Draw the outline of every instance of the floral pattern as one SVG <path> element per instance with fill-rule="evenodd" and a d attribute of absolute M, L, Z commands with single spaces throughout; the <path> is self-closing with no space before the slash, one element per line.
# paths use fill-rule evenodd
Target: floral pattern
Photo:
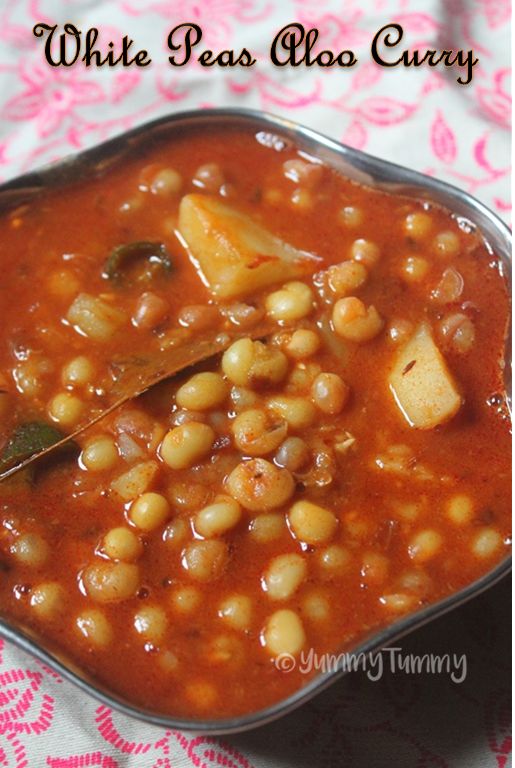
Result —
<path fill-rule="evenodd" d="M 467 189 L 507 219 L 510 211 L 509 129 L 511 120 L 509 42 L 510 1 L 504 0 L 262 0 L 3 0 L 0 6 L 0 180 L 92 145 L 147 120 L 179 109 L 232 105 L 258 108 L 285 115 L 358 148 L 421 170 Z M 6 643 L 0 646 L 0 768 L 179 768 L 183 766 L 239 768 L 317 766 L 450 768 L 454 766 L 508 768 L 511 764 L 510 698 L 507 678 L 510 654 L 508 585 L 504 584 L 402 642 L 405 653 L 467 653 L 470 674 L 460 686 L 441 676 L 407 676 L 387 674 L 375 684 L 361 674 L 352 674 L 294 714 L 258 731 L 221 740 L 145 726 L 94 702 L 47 668 Z M 74 22 L 82 29 L 99 26 L 102 44 L 126 34 L 154 58 L 145 70 L 74 67 L 53 69 L 45 64 L 41 43 L 31 35 L 35 22 Z M 369 47 L 374 33 L 388 21 L 403 24 L 407 49 L 472 48 L 479 60 L 469 87 L 456 84 L 457 70 L 397 68 L 388 71 L 370 60 Z M 269 45 L 279 29 L 293 20 L 320 29 L 317 50 L 354 49 L 359 61 L 353 69 L 274 68 L 269 59 Z M 167 34 L 175 25 L 187 21 L 199 23 L 205 32 L 199 49 L 248 48 L 259 61 L 251 70 L 203 69 L 196 64 L 175 70 L 168 65 Z"/>

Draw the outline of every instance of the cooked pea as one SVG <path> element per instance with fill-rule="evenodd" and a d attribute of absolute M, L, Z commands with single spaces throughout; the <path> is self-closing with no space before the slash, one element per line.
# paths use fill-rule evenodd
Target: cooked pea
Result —
<path fill-rule="evenodd" d="M 309 190 L 300 188 L 293 191 L 290 197 L 291 203 L 298 209 L 302 211 L 307 211 L 312 209 L 314 202 L 313 197 Z"/>
<path fill-rule="evenodd" d="M 316 418 L 316 410 L 312 403 L 307 399 L 303 397 L 287 396 L 274 396 L 267 401 L 267 407 L 275 414 L 286 421 L 291 428 L 295 430 L 302 430 L 312 425 Z"/>
<path fill-rule="evenodd" d="M 450 498 L 447 507 L 447 515 L 452 522 L 458 525 L 465 525 L 471 521 L 474 511 L 474 505 L 472 500 L 467 494 L 458 494 Z"/>
<path fill-rule="evenodd" d="M 404 224 L 405 233 L 413 240 L 420 240 L 426 237 L 430 232 L 432 230 L 433 224 L 431 217 L 427 214 L 422 212 L 413 212 L 406 217 Z"/>
<path fill-rule="evenodd" d="M 308 446 L 302 438 L 295 436 L 290 436 L 280 446 L 275 456 L 275 463 L 291 472 L 295 472 L 302 468 L 308 461 L 310 457 L 310 452 Z"/>
<path fill-rule="evenodd" d="M 273 600 L 282 600 L 289 599 L 305 579 L 307 574 L 307 565 L 303 556 L 295 553 L 287 553 L 289 554 L 280 555 L 272 559 L 267 568 L 262 580 L 263 587 L 269 597 Z"/>
<path fill-rule="evenodd" d="M 351 256 L 352 260 L 365 265 L 369 269 L 375 266 L 381 255 L 379 247 L 374 243 L 365 239 L 362 238 L 355 240 L 351 247 Z"/>
<path fill-rule="evenodd" d="M 220 320 L 220 313 L 217 307 L 209 305 L 197 304 L 183 307 L 179 312 L 178 317 L 178 321 L 181 326 L 197 331 L 204 331 L 209 329 L 215 327 Z"/>
<path fill-rule="evenodd" d="M 188 537 L 190 530 L 186 521 L 181 518 L 176 518 L 167 525 L 163 532 L 163 541 L 167 543 L 167 545 L 172 547 L 177 548 L 183 545 Z"/>
<path fill-rule="evenodd" d="M 64 386 L 77 387 L 85 386 L 91 383 L 95 373 L 95 367 L 93 362 L 86 356 L 77 356 L 69 361 L 63 368 L 61 378 Z"/>
<path fill-rule="evenodd" d="M 363 212 L 360 208 L 353 206 L 345 206 L 338 212 L 338 223 L 350 228 L 355 228 L 361 225 L 363 222 L 364 217 Z"/>
<path fill-rule="evenodd" d="M 337 544 L 333 544 L 318 552 L 318 560 L 323 576 L 330 578 L 340 575 L 347 570 L 351 561 L 351 556 L 348 550 Z"/>
<path fill-rule="evenodd" d="M 302 500 L 297 502 L 291 507 L 288 516 L 290 526 L 295 537 L 306 544 L 317 545 L 328 542 L 334 535 L 338 525 L 338 521 L 333 512 L 309 501 Z"/>
<path fill-rule="evenodd" d="M 30 604 L 34 612 L 39 619 L 50 620 L 63 614 L 66 608 L 66 593 L 63 587 L 57 582 L 48 581 L 50 582 L 43 582 L 34 587 L 31 593 Z"/>
<path fill-rule="evenodd" d="M 219 540 L 194 541 L 184 549 L 182 557 L 182 564 L 192 578 L 199 581 L 210 581 L 218 578 L 223 572 L 226 566 L 228 559 L 228 552 L 226 544 Z"/>
<path fill-rule="evenodd" d="M 449 267 L 444 271 L 438 284 L 431 294 L 431 299 L 438 304 L 448 304 L 456 302 L 463 293 L 464 285 L 464 281 L 462 275 L 454 267 Z"/>
<path fill-rule="evenodd" d="M 282 654 L 287 654 L 298 655 L 304 646 L 306 641 L 306 637 L 302 623 L 297 613 L 289 609 L 282 609 L 277 611 L 268 618 L 263 633 L 263 642 L 268 651 L 274 656 L 278 656 Z"/>
<path fill-rule="evenodd" d="M 309 620 L 317 622 L 327 621 L 330 617 L 331 613 L 330 602 L 326 595 L 317 591 L 313 591 L 304 597 L 302 604 L 302 612 Z"/>
<path fill-rule="evenodd" d="M 82 574 L 82 581 L 87 594 L 94 600 L 101 603 L 116 602 L 128 599 L 134 595 L 139 587 L 140 581 L 140 575 L 138 566 L 131 564 L 120 562 L 113 563 L 99 562 L 86 567 Z"/>
<path fill-rule="evenodd" d="M 114 441 L 109 435 L 100 435 L 89 440 L 83 450 L 81 456 L 81 461 L 85 468 L 94 472 L 105 471 L 113 468 L 118 461 L 119 457 L 118 451 Z"/>
<path fill-rule="evenodd" d="M 273 451 L 279 446 L 286 436 L 288 427 L 286 421 L 270 418 L 266 411 L 259 409 L 249 409 L 238 415 L 234 420 L 231 428 L 237 448 L 247 455 L 254 456 L 263 456 Z"/>
<path fill-rule="evenodd" d="M 235 527 L 238 523 L 241 517 L 241 509 L 238 502 L 228 496 L 224 496 L 216 498 L 215 502 L 199 511 L 195 518 L 195 530 L 202 536 L 208 538 L 221 535 Z"/>
<path fill-rule="evenodd" d="M 84 410 L 84 402 L 79 398 L 67 392 L 56 395 L 51 401 L 48 408 L 49 416 L 57 423 L 65 427 L 72 427 L 77 425 L 81 418 Z"/>
<path fill-rule="evenodd" d="M 459 254 L 460 248 L 460 241 L 458 235 L 451 231 L 443 231 L 436 236 L 434 242 L 434 248 L 437 254 L 447 257 L 453 257 Z"/>
<path fill-rule="evenodd" d="M 326 273 L 329 287 L 337 296 L 342 297 L 347 296 L 352 294 L 366 282 L 368 275 L 367 267 L 359 261 L 349 260 L 329 267 Z"/>
<path fill-rule="evenodd" d="M 128 517 L 131 522 L 143 531 L 147 532 L 152 531 L 159 527 L 168 519 L 170 512 L 170 507 L 166 498 L 161 494 L 153 492 L 146 492 L 137 498 L 132 504 L 128 512 Z"/>
<path fill-rule="evenodd" d="M 157 605 L 146 605 L 138 609 L 134 617 L 134 625 L 136 632 L 142 636 L 145 640 L 158 645 L 164 638 L 168 625 L 168 620 L 166 614 L 162 608 Z"/>
<path fill-rule="evenodd" d="M 485 527 L 476 534 L 472 542 L 472 552 L 478 557 L 484 559 L 492 557 L 502 546 L 502 538 L 499 532 L 493 528 Z"/>
<path fill-rule="evenodd" d="M 138 328 L 144 330 L 151 330 L 157 327 L 165 320 L 169 313 L 169 304 L 161 297 L 151 292 L 145 292 L 139 297 L 132 319 L 134 325 Z"/>
<path fill-rule="evenodd" d="M 120 560 L 126 562 L 134 562 L 139 558 L 143 550 L 142 543 L 136 534 L 128 528 L 122 527 L 116 527 L 107 532 L 103 539 L 102 546 L 103 551 L 107 556 L 113 560 Z"/>
<path fill-rule="evenodd" d="M 409 595 L 404 593 L 392 593 L 383 595 L 379 599 L 379 603 L 386 608 L 386 609 L 396 613 L 402 613 L 411 609 L 416 604 L 416 599 L 413 595 Z"/>
<path fill-rule="evenodd" d="M 18 562 L 22 565 L 40 569 L 47 561 L 50 555 L 50 549 L 48 544 L 40 534 L 36 533 L 27 533 L 19 536 L 15 541 L 11 548 L 12 553 Z"/>
<path fill-rule="evenodd" d="M 316 332 L 308 329 L 299 329 L 294 331 L 285 347 L 288 354 L 295 359 L 303 359 L 311 356 L 317 352 L 320 347 L 320 338 Z"/>
<path fill-rule="evenodd" d="M 227 397 L 228 393 L 228 387 L 224 380 L 219 374 L 210 372 L 203 372 L 194 375 L 184 384 L 179 388 L 176 394 L 176 402 L 179 407 L 195 411 L 202 411 L 217 407 L 223 403 Z"/>
<path fill-rule="evenodd" d="M 177 612 L 181 614 L 189 614 L 195 611 L 200 605 L 202 601 L 202 597 L 200 592 L 195 586 L 183 586 L 175 590 L 171 595 L 171 607 Z"/>
<path fill-rule="evenodd" d="M 175 470 L 189 468 L 202 459 L 208 454 L 215 440 L 215 431 L 208 425 L 196 422 L 190 422 L 179 426 L 167 432 L 160 447 L 160 453 L 163 460 L 168 466 Z"/>
<path fill-rule="evenodd" d="M 150 184 L 150 189 L 152 193 L 159 195 L 177 195 L 181 190 L 183 182 L 180 174 L 175 169 L 169 168 L 165 168 L 156 173 Z"/>
<path fill-rule="evenodd" d="M 337 334 L 347 340 L 359 343 L 368 341 L 376 337 L 381 330 L 384 324 L 382 319 L 374 306 L 366 307 L 360 300 L 355 297 L 346 297 L 338 300 L 333 308 L 332 321 Z"/>
<path fill-rule="evenodd" d="M 402 276 L 405 281 L 416 283 L 421 282 L 426 276 L 429 270 L 429 264 L 425 258 L 414 256 L 410 256 L 405 259 L 402 266 Z"/>
<path fill-rule="evenodd" d="M 258 341 L 254 342 L 248 338 L 244 338 L 233 343 L 224 353 L 222 360 L 222 370 L 232 383 L 240 387 L 279 384 L 285 378 L 288 368 L 288 362 L 286 356 L 279 350 Z"/>
<path fill-rule="evenodd" d="M 420 531 L 412 540 L 408 548 L 409 556 L 414 560 L 420 562 L 424 562 L 436 556 L 440 550 L 443 542 L 441 534 L 433 529 L 428 529 Z"/>
<path fill-rule="evenodd" d="M 229 626 L 233 629 L 244 631 L 250 628 L 252 616 L 252 601 L 247 595 L 235 594 L 229 596 L 222 601 L 219 607 L 218 612 L 219 617 Z"/>
<path fill-rule="evenodd" d="M 342 411 L 347 401 L 349 394 L 349 389 L 341 377 L 333 373 L 321 373 L 315 379 L 311 389 L 311 393 L 314 404 L 324 413 L 331 415 L 336 415 Z"/>
<path fill-rule="evenodd" d="M 177 507 L 181 510 L 188 511 L 195 511 L 206 505 L 210 498 L 211 494 L 210 489 L 201 483 L 190 482 L 174 481 L 169 484 L 167 491 L 167 496 L 172 506 Z"/>
<path fill-rule="evenodd" d="M 104 649 L 112 642 L 113 637 L 113 633 L 111 625 L 105 615 L 101 611 L 94 609 L 90 609 L 82 612 L 75 620 L 75 625 L 82 636 L 94 647 Z"/>
<path fill-rule="evenodd" d="M 257 542 L 262 544 L 272 542 L 281 538 L 285 530 L 285 521 L 283 516 L 275 513 L 264 513 L 255 517 L 251 522 L 249 526 L 249 535 Z"/>
<path fill-rule="evenodd" d="M 313 294 L 311 289 L 305 284 L 301 282 L 292 282 L 285 285 L 281 290 L 271 293 L 267 298 L 265 303 L 268 314 L 275 320 L 280 321 L 290 321 L 299 320 L 305 317 L 311 313 L 313 306 Z"/>
<path fill-rule="evenodd" d="M 229 494 L 245 508 L 254 512 L 265 512 L 282 506 L 290 499 L 294 492 L 294 482 L 292 476 L 287 470 L 276 467 L 264 459 L 260 458 L 242 462 L 233 470 L 227 479 L 226 484 Z"/>
<path fill-rule="evenodd" d="M 381 584 L 387 579 L 390 564 L 388 558 L 384 555 L 377 552 L 370 551 L 364 553 L 361 568 L 361 575 L 365 584 L 370 585 Z"/>

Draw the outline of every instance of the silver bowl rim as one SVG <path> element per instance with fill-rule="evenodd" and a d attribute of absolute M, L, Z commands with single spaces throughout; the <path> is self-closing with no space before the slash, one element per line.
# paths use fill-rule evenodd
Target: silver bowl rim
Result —
<path fill-rule="evenodd" d="M 52 164 L 10 180 L 0 186 L 0 211 L 22 203 L 48 187 L 63 185 L 76 180 L 78 172 L 87 175 L 104 172 L 111 162 L 115 165 L 123 154 L 129 154 L 151 133 L 159 137 L 177 129 L 208 129 L 217 123 L 229 128 L 229 120 L 235 125 L 249 127 L 291 139 L 298 147 L 317 156 L 323 155 L 323 160 L 334 167 L 336 156 L 346 164 L 349 175 L 373 187 L 432 200 L 477 225 L 488 243 L 495 242 L 495 253 L 500 257 L 503 273 L 509 287 L 511 283 L 511 230 L 492 210 L 466 192 L 447 183 L 344 145 L 311 129 L 284 118 L 256 110 L 235 108 L 218 108 L 177 112 L 140 125 L 111 139 Z M 268 707 L 238 716 L 215 719 L 198 719 L 171 717 L 129 703 L 74 671 L 75 664 L 65 662 L 44 648 L 29 634 L 0 618 L 0 636 L 27 652 L 104 705 L 128 716 L 152 725 L 210 735 L 232 734 L 263 726 L 295 710 L 343 676 L 347 671 L 343 660 L 334 670 L 320 673 L 290 695 Z M 355 655 L 377 652 L 411 632 L 456 608 L 490 588 L 511 571 L 510 555 L 483 576 L 456 592 L 375 632 L 345 652 Z M 506 393 L 511 404 L 511 346 L 508 339 L 505 360 Z"/>

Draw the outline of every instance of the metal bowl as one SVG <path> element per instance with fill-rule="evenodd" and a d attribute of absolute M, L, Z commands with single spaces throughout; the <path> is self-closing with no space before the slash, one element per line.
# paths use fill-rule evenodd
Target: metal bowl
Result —
<path fill-rule="evenodd" d="M 229 109 L 214 109 L 173 114 L 141 126 L 91 149 L 43 169 L 22 176 L 0 186 L 0 213 L 33 198 L 47 189 L 94 176 L 101 176 L 108 168 L 153 142 L 165 139 L 173 140 L 174 136 L 186 132 L 238 127 L 291 141 L 301 150 L 316 156 L 340 173 L 358 182 L 389 192 L 433 202 L 446 208 L 481 232 L 487 245 L 501 259 L 501 268 L 507 284 L 511 286 L 511 231 L 489 208 L 465 192 L 443 182 L 342 145 L 312 130 L 298 125 L 286 119 L 251 110 Z M 319 674 L 298 690 L 270 707 L 240 716 L 220 719 L 186 719 L 171 717 L 132 705 L 88 678 L 76 665 L 49 652 L 28 632 L 0 619 L 0 635 L 55 669 L 58 673 L 106 705 L 145 722 L 169 728 L 187 730 L 213 735 L 240 732 L 266 724 L 292 711 L 322 691 L 345 673 L 344 661 L 335 669 Z M 458 592 L 405 617 L 370 636 L 346 651 L 353 654 L 370 653 L 390 645 L 401 637 L 460 605 L 491 587 L 511 570 L 511 557 L 506 557 L 496 567 Z M 508 339 L 503 365 L 508 404 L 511 410 L 511 346 Z"/>

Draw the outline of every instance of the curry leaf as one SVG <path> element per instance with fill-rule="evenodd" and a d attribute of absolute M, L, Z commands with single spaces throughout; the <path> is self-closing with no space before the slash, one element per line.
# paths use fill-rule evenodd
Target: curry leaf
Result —
<path fill-rule="evenodd" d="M 17 427 L 0 453 L 0 473 L 34 455 L 52 446 L 63 439 L 64 435 L 56 428 L 43 422 L 28 422 Z"/>

